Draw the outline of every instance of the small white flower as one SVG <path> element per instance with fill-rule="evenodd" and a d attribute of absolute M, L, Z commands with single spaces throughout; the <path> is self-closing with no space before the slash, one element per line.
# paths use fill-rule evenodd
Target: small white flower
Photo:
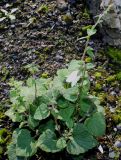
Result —
<path fill-rule="evenodd" d="M 67 77 L 66 82 L 71 83 L 71 85 L 72 87 L 76 85 L 79 80 L 81 76 L 81 75 L 77 73 L 79 73 L 78 69 L 77 71 L 74 71 Z"/>

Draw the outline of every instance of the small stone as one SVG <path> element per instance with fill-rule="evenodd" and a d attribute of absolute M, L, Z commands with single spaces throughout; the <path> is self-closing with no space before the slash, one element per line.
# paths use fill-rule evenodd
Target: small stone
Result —
<path fill-rule="evenodd" d="M 64 55 L 64 52 L 62 50 L 58 50 L 58 54 L 62 56 Z"/>
<path fill-rule="evenodd" d="M 110 111 L 111 113 L 115 113 L 115 108 L 110 107 Z"/>
<path fill-rule="evenodd" d="M 104 152 L 103 147 L 100 145 L 98 148 L 98 149 L 103 155 Z"/>
<path fill-rule="evenodd" d="M 58 9 L 62 10 L 60 11 L 65 11 L 68 7 L 68 5 L 66 1 L 64 0 L 57 0 L 57 5 Z"/>
<path fill-rule="evenodd" d="M 63 59 L 63 57 L 59 55 L 55 55 L 57 56 L 55 57 L 56 61 L 62 61 Z"/>
<path fill-rule="evenodd" d="M 109 89 L 105 86 L 104 85 L 103 89 L 106 93 L 108 90 Z"/>
<path fill-rule="evenodd" d="M 115 90 L 118 94 L 120 90 L 118 87 L 117 88 L 116 86 Z"/>
<path fill-rule="evenodd" d="M 112 151 L 110 152 L 109 153 L 109 158 L 114 158 L 115 157 L 115 153 L 116 152 Z"/>
<path fill-rule="evenodd" d="M 74 4 L 78 1 L 76 0 L 68 0 L 69 3 L 73 5 Z"/>
<path fill-rule="evenodd" d="M 109 94 L 114 95 L 116 95 L 116 93 L 117 92 L 113 91 Z"/>
<path fill-rule="evenodd" d="M 11 24 L 11 28 L 15 28 L 15 27 L 14 23 L 12 26 Z"/>
<path fill-rule="evenodd" d="M 117 130 L 121 131 L 121 124 L 119 124 L 116 126 Z"/>
<path fill-rule="evenodd" d="M 7 51 L 8 50 L 7 47 L 4 47 L 4 51 Z"/>
<path fill-rule="evenodd" d="M 117 132 L 117 128 L 112 129 L 116 132 Z"/>
<path fill-rule="evenodd" d="M 119 141 L 117 140 L 114 145 L 115 147 L 120 148 L 121 148 L 121 141 Z"/>

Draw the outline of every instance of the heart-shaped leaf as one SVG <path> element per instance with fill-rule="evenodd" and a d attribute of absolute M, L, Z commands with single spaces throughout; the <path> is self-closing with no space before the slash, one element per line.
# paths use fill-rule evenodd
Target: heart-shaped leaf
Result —
<path fill-rule="evenodd" d="M 47 131 L 43 132 L 42 136 L 41 134 L 38 140 L 37 145 L 37 146 L 41 149 L 46 152 L 49 152 L 54 153 L 59 151 L 63 148 L 60 147 L 59 149 L 57 145 L 57 140 L 56 136 L 54 132 L 48 129 L 49 130 L 45 130 Z M 60 143 L 59 141 L 58 143 Z"/>
<path fill-rule="evenodd" d="M 18 134 L 16 146 L 16 155 L 18 156 L 25 157 L 29 157 L 35 154 L 37 149 L 36 146 L 34 139 L 31 137 L 30 132 L 26 129 L 21 129 Z"/>
<path fill-rule="evenodd" d="M 48 108 L 46 104 L 42 103 L 36 110 L 34 115 L 34 119 L 39 120 L 40 120 L 44 119 L 48 117 L 50 113 Z"/>
<path fill-rule="evenodd" d="M 97 113 L 94 113 L 92 117 L 88 118 L 85 122 L 85 124 L 88 129 L 88 130 L 92 135 L 97 136 L 102 136 L 105 132 L 106 127 L 104 115 L 100 112 L 95 112 Z"/>
<path fill-rule="evenodd" d="M 94 147 L 98 144 L 97 143 L 96 139 L 94 139 L 92 135 L 88 132 L 87 128 L 82 124 L 78 124 L 74 127 L 72 136 L 70 140 L 68 141 L 67 146 L 67 150 L 70 154 L 77 155 L 78 155 L 85 152 Z"/>

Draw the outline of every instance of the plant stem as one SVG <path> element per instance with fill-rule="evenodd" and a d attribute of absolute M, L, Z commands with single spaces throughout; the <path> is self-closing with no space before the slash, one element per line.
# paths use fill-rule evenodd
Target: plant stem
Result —
<path fill-rule="evenodd" d="M 54 118 L 55 123 L 57 127 L 57 129 L 60 135 L 61 135 L 60 127 L 59 127 L 57 119 L 55 116 L 53 116 Z M 55 108 L 55 106 L 53 104 L 52 107 L 53 111 Z"/>
<path fill-rule="evenodd" d="M 60 129 L 57 121 L 57 118 L 55 118 L 55 122 L 59 133 L 61 135 Z"/>
<path fill-rule="evenodd" d="M 37 91 L 36 80 L 35 83 L 35 100 L 37 97 Z"/>
<path fill-rule="evenodd" d="M 84 51 L 81 59 L 84 60 L 86 53 L 89 42 L 90 38 L 90 36 L 88 36 L 87 39 Z"/>

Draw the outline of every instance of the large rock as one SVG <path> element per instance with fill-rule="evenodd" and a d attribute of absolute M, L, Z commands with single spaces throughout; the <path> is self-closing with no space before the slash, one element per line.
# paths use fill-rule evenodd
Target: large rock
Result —
<path fill-rule="evenodd" d="M 103 36 L 104 42 L 110 45 L 114 46 L 119 47 L 121 48 L 121 0 L 112 0 L 112 3 L 111 0 L 85 0 L 87 1 L 87 5 L 89 6 L 90 11 L 93 16 L 95 16 L 101 13 L 102 9 L 104 9 L 108 7 L 111 2 L 113 5 L 109 12 L 105 16 L 102 24 L 100 28 L 101 28 L 101 32 Z"/>

